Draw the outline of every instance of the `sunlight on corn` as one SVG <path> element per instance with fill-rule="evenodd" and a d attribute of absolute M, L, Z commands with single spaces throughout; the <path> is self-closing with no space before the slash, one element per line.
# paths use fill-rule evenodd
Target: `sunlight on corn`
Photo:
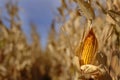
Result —
<path fill-rule="evenodd" d="M 91 29 L 85 38 L 84 42 L 83 43 L 82 47 L 83 48 L 79 48 L 78 53 L 80 49 L 82 49 L 82 51 L 78 54 L 80 54 L 79 57 L 81 61 L 79 62 L 83 65 L 88 64 L 92 64 L 95 58 L 95 55 L 97 54 L 95 54 L 98 46 L 97 39 L 95 36 L 94 31 L 93 33 L 93 29 Z"/>

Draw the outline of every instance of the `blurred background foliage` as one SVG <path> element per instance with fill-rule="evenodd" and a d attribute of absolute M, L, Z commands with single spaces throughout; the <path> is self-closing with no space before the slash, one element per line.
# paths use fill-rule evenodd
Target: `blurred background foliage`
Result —
<path fill-rule="evenodd" d="M 108 73 L 109 77 L 102 77 L 105 78 L 101 80 L 106 80 L 110 77 L 111 80 L 119 80 L 120 78 L 120 24 L 119 26 L 120 18 L 120 13 L 119 15 L 120 7 L 120 1 L 116 0 L 112 1 L 113 0 L 89 0 L 89 8 L 93 9 L 91 10 L 87 10 L 88 8 L 83 9 L 82 6 L 78 7 L 79 2 L 78 4 L 77 0 L 59 0 L 61 1 L 61 5 L 57 8 L 56 8 L 58 12 L 54 17 L 51 24 L 51 28 L 48 33 L 47 44 L 46 42 L 46 46 L 43 50 L 41 44 L 39 35 L 37 31 L 36 24 L 32 23 L 30 24 L 31 32 L 30 31 L 31 36 L 31 40 L 30 44 L 29 41 L 22 29 L 21 26 L 23 25 L 21 19 L 19 15 L 20 8 L 17 3 L 19 3 L 19 1 L 7 2 L 5 5 L 8 16 L 7 16 L 0 18 L 0 80 L 78 80 L 78 78 L 79 72 L 77 71 L 75 66 L 73 60 L 72 60 L 75 55 L 75 50 L 79 43 L 80 41 L 81 43 L 83 36 L 83 32 L 85 36 L 88 31 L 88 26 L 87 28 L 88 23 L 88 19 L 92 19 L 92 26 L 98 41 L 97 62 L 98 64 L 102 64 L 108 71 L 109 69 Z M 3 24 L 4 20 L 8 22 L 10 24 L 8 28 L 5 23 L 4 22 Z M 56 26 L 57 28 L 58 31 L 56 31 Z"/>

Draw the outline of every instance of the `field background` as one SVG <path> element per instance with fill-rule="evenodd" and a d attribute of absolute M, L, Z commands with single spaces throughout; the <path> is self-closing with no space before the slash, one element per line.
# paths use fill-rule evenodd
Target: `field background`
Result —
<path fill-rule="evenodd" d="M 97 49 L 96 54 L 96 61 L 97 65 L 102 65 L 106 70 L 105 74 L 97 80 L 119 80 L 120 78 L 120 21 L 120 1 L 116 0 L 112 1 L 113 0 L 89 0 L 89 3 L 87 2 L 88 0 L 79 0 L 84 2 L 82 4 L 76 1 L 78 0 L 58 0 L 60 1 L 54 0 L 26 0 L 22 1 L 18 0 L 0 0 L 0 80 L 79 80 L 79 78 L 82 74 L 77 70 L 76 65 L 80 64 L 75 62 L 78 62 L 73 60 L 76 55 L 75 49 L 82 43 L 84 43 L 84 39 L 89 31 L 88 21 L 92 20 L 92 28 L 95 36 L 96 36 L 98 43 L 98 47 L 94 47 Z M 82 50 L 83 48 L 78 49 Z"/>

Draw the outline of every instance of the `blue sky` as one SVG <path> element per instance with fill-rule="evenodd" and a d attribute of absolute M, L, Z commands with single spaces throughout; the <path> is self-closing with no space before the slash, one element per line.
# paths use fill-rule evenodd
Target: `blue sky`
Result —
<path fill-rule="evenodd" d="M 51 22 L 55 15 L 54 15 L 52 11 L 58 11 L 56 10 L 57 8 L 60 4 L 61 3 L 57 0 L 19 0 L 19 4 L 21 8 L 20 14 L 21 16 L 22 21 L 23 19 L 23 28 L 26 34 L 29 35 L 30 33 L 29 23 L 32 22 L 36 24 L 37 26 L 37 30 L 39 33 L 41 37 L 42 45 L 44 46 L 46 42 L 47 34 L 48 36 L 48 30 L 49 32 Z M 5 1 L 8 1 L 6 0 L 0 0 L 0 7 L 3 7 L 5 3 Z"/>
<path fill-rule="evenodd" d="M 47 38 L 46 40 L 49 31 L 51 22 L 55 15 L 54 15 L 52 11 L 56 11 L 56 10 L 60 3 L 59 4 L 58 0 L 25 0 L 23 1 L 24 0 L 20 1 L 20 5 L 23 9 L 23 16 L 22 16 L 25 21 L 24 25 L 27 26 L 30 22 L 32 22 L 36 24 L 37 25 L 37 29 L 40 34 L 43 47 L 45 45 Z M 29 31 L 29 27 L 26 27 L 25 30 L 25 31 L 29 32 L 28 29 Z"/>

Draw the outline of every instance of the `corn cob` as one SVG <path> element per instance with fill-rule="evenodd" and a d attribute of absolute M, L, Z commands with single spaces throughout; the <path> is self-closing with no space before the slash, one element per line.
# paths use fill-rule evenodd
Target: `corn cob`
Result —
<path fill-rule="evenodd" d="M 97 38 L 95 36 L 94 32 L 93 31 L 92 27 L 91 29 L 85 38 L 84 42 L 82 44 L 79 49 L 79 47 L 77 51 L 78 53 L 77 54 L 79 54 L 78 56 L 79 56 L 79 59 L 80 59 L 80 64 L 85 65 L 85 64 L 92 64 L 94 60 L 96 54 L 95 55 L 98 46 Z M 82 46 L 82 47 L 81 47 Z M 80 52 L 79 52 L 80 51 Z"/>

